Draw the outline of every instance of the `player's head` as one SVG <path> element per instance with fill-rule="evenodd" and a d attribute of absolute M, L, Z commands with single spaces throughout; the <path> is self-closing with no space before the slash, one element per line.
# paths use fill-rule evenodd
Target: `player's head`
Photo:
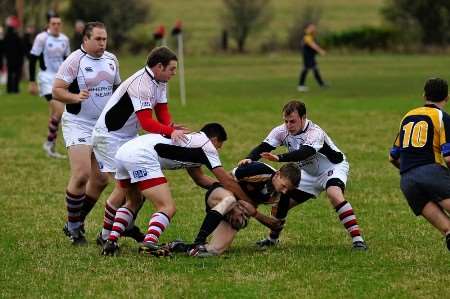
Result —
<path fill-rule="evenodd" d="M 101 22 L 96 21 L 94 22 L 88 22 L 85 26 L 83 32 L 83 49 L 90 55 L 96 57 L 101 57 L 106 49 L 107 41 L 107 34 L 105 25 Z"/>
<path fill-rule="evenodd" d="M 75 25 L 75 32 L 82 34 L 85 27 L 85 25 L 84 21 L 80 20 L 76 20 Z"/>
<path fill-rule="evenodd" d="M 56 14 L 49 14 L 48 17 L 48 29 L 51 35 L 57 36 L 60 34 L 61 30 L 62 22 L 60 17 Z"/>
<path fill-rule="evenodd" d="M 426 101 L 435 102 L 440 102 L 446 100 L 448 100 L 448 85 L 447 81 L 439 78 L 431 78 L 426 81 L 424 88 L 424 96 Z"/>
<path fill-rule="evenodd" d="M 157 47 L 152 50 L 149 55 L 147 61 L 146 65 L 151 68 L 156 80 L 163 82 L 166 82 L 170 80 L 172 76 L 176 75 L 177 63 L 178 59 L 175 53 L 167 47 L 161 46 L 163 47 Z"/>
<path fill-rule="evenodd" d="M 314 23 L 308 23 L 305 28 L 305 33 L 310 34 L 314 34 L 316 31 L 316 27 Z"/>
<path fill-rule="evenodd" d="M 201 129 L 200 131 L 204 132 L 206 135 L 211 141 L 216 148 L 216 149 L 220 149 L 225 141 L 227 140 L 227 134 L 224 128 L 221 124 L 217 123 L 209 123 L 205 125 Z"/>
<path fill-rule="evenodd" d="M 301 172 L 300 168 L 297 163 L 289 162 L 291 163 L 284 164 L 276 173 L 272 178 L 272 183 L 276 191 L 283 194 L 291 190 L 295 189 L 298 185 L 300 181 L 301 177 Z"/>
<path fill-rule="evenodd" d="M 304 103 L 297 100 L 292 100 L 287 103 L 282 109 L 284 121 L 287 129 L 289 133 L 294 135 L 298 133 L 303 129 L 306 122 L 306 107 Z"/>

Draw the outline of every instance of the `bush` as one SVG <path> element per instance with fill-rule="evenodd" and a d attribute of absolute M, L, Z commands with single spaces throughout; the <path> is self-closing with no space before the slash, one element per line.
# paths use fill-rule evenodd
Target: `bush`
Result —
<path fill-rule="evenodd" d="M 133 27 L 128 33 L 127 38 L 128 40 L 126 50 L 133 54 L 137 54 L 143 52 L 148 52 L 155 47 L 155 41 L 153 38 L 153 32 L 150 25 L 145 24 L 141 24 Z"/>
<path fill-rule="evenodd" d="M 350 48 L 363 49 L 372 51 L 378 49 L 387 49 L 391 47 L 394 42 L 396 33 L 390 29 L 367 26 L 363 26 L 365 27 L 355 28 L 335 33 L 329 33 L 323 40 L 324 46 L 329 47 L 337 47 Z"/>

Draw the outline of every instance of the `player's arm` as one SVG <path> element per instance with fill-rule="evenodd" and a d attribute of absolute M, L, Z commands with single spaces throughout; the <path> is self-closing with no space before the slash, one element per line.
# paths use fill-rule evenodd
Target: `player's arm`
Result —
<path fill-rule="evenodd" d="M 142 128 L 146 131 L 150 133 L 154 133 L 169 136 L 176 142 L 181 139 L 185 139 L 186 137 L 184 134 L 188 132 L 187 130 L 181 129 L 182 130 L 176 129 L 171 126 L 163 124 L 152 118 L 152 109 L 141 109 L 143 110 L 136 111 L 136 115 Z"/>
<path fill-rule="evenodd" d="M 389 156 L 389 160 L 392 165 L 397 168 L 400 169 L 400 147 L 399 134 L 398 134 L 390 151 Z"/>
<path fill-rule="evenodd" d="M 326 53 L 326 51 L 319 46 L 314 40 L 312 36 L 308 35 L 309 36 L 305 36 L 304 41 L 308 46 L 312 48 L 321 55 L 327 54 Z"/>
<path fill-rule="evenodd" d="M 218 181 L 216 180 L 215 180 L 210 177 L 205 175 L 201 168 L 202 167 L 190 167 L 192 168 L 187 168 L 187 171 L 190 176 L 196 185 L 197 185 L 202 188 L 207 189 L 214 183 Z"/>
<path fill-rule="evenodd" d="M 262 157 L 270 161 L 279 162 L 296 162 L 304 160 L 312 156 L 316 153 L 316 149 L 310 146 L 306 145 L 301 145 L 299 149 L 291 152 L 289 152 L 282 154 L 274 154 L 266 152 L 262 153 L 261 154 Z"/>
<path fill-rule="evenodd" d="M 30 53 L 29 56 L 29 85 L 28 89 L 31 94 L 36 95 L 38 92 L 36 81 L 36 63 L 38 59 L 38 56 L 35 55 Z"/>
<path fill-rule="evenodd" d="M 250 163 L 253 161 L 258 161 L 261 157 L 261 153 L 266 152 L 270 152 L 276 148 L 270 145 L 270 144 L 266 142 L 263 142 L 256 147 L 248 154 L 246 158 L 238 162 L 238 164 L 239 166 Z"/>
<path fill-rule="evenodd" d="M 82 90 L 78 92 L 80 93 L 73 93 L 69 91 L 69 88 L 70 84 L 65 81 L 61 79 L 56 78 L 54 82 L 52 90 L 52 94 L 53 98 L 57 100 L 66 104 L 73 104 L 80 103 L 87 99 L 89 96 L 89 91 L 87 90 Z"/>
<path fill-rule="evenodd" d="M 256 205 L 251 198 L 246 195 L 238 184 L 232 177 L 228 172 L 226 172 L 222 166 L 218 166 L 220 167 L 216 167 L 211 170 L 220 183 L 222 184 L 224 188 L 232 192 L 238 199 L 243 200 L 253 205 L 253 206 L 257 206 Z M 251 215 L 249 216 L 253 216 L 255 215 Z"/>

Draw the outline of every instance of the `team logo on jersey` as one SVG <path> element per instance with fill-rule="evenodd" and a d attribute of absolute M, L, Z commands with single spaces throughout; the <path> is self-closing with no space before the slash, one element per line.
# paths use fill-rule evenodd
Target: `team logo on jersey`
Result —
<path fill-rule="evenodd" d="M 54 46 L 53 45 L 52 43 L 48 43 L 48 47 L 50 48 Z"/>
<path fill-rule="evenodd" d="M 109 66 L 112 71 L 114 71 L 114 69 L 115 69 L 113 64 L 111 63 L 109 63 Z"/>
<path fill-rule="evenodd" d="M 143 169 L 139 170 L 133 171 L 133 177 L 137 179 L 140 178 L 146 177 L 148 175 L 147 170 Z"/>
<path fill-rule="evenodd" d="M 150 108 L 152 108 L 151 102 L 149 101 L 142 101 L 141 104 L 141 109 Z"/>
<path fill-rule="evenodd" d="M 85 138 L 78 138 L 78 142 L 82 143 L 86 143 L 87 142 Z"/>
<path fill-rule="evenodd" d="M 93 72 L 93 68 L 89 66 L 87 66 L 86 68 L 85 66 L 85 71 L 88 72 Z"/>
<path fill-rule="evenodd" d="M 332 176 L 333 174 L 333 170 L 329 170 L 327 174 L 328 176 Z"/>
<path fill-rule="evenodd" d="M 98 161 L 97 164 L 98 162 L 98 166 L 101 171 L 104 167 L 103 163 Z"/>

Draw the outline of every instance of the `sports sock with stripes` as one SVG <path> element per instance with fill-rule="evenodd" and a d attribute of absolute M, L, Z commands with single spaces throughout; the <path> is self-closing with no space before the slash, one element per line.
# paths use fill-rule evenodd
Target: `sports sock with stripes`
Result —
<path fill-rule="evenodd" d="M 56 118 L 52 116 L 53 117 L 50 117 L 48 124 L 48 133 L 47 140 L 50 142 L 54 142 L 57 137 L 57 135 L 59 124 L 60 121 Z"/>
<path fill-rule="evenodd" d="M 123 232 L 133 220 L 134 215 L 132 211 L 127 208 L 122 207 L 117 210 L 116 214 L 110 235 L 109 234 L 108 240 L 113 241 L 117 241 Z"/>
<path fill-rule="evenodd" d="M 66 191 L 66 206 L 68 214 L 68 229 L 70 230 L 74 230 L 79 228 L 81 224 L 80 220 L 81 220 L 80 214 L 83 203 L 85 196 L 85 194 L 79 195 L 71 194 L 70 192 Z"/>
<path fill-rule="evenodd" d="M 161 212 L 155 212 L 151 217 L 149 224 L 148 230 L 144 240 L 144 242 L 148 242 L 152 243 L 157 244 L 159 240 L 159 238 L 163 232 L 167 227 L 169 225 L 170 221 L 169 217 L 165 214 Z"/>
<path fill-rule="evenodd" d="M 109 236 L 113 227 L 113 225 L 117 209 L 113 206 L 107 201 L 105 205 L 104 216 L 104 221 L 102 230 L 101 234 L 102 236 L 103 241 L 104 240 L 108 239 Z"/>
<path fill-rule="evenodd" d="M 361 235 L 359 227 L 357 221 L 357 219 L 354 213 L 351 205 L 346 200 L 335 207 L 335 209 L 339 217 L 340 221 L 344 226 L 350 235 L 352 239 L 352 242 L 360 241 L 364 241 Z"/>

